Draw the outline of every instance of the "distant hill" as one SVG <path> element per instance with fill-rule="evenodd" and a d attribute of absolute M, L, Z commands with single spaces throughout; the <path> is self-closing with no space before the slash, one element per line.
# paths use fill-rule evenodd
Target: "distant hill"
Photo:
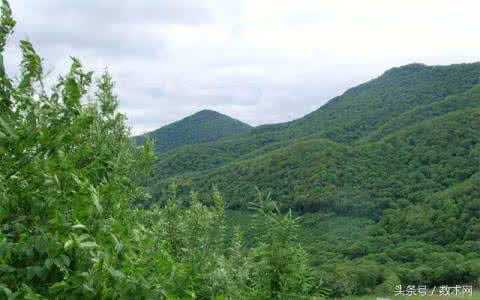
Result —
<path fill-rule="evenodd" d="M 190 186 L 183 191 L 192 189 L 207 194 L 214 184 L 224 192 L 230 207 L 245 207 L 254 198 L 254 186 L 270 191 L 283 207 L 305 212 L 328 211 L 343 215 L 360 215 L 378 219 L 384 209 L 396 208 L 401 203 L 417 203 L 431 194 L 441 192 L 461 183 L 480 171 L 480 165 L 476 156 L 480 142 L 480 120 L 478 115 L 480 107 L 480 63 L 443 66 L 430 66 L 415 64 L 391 69 L 377 78 L 349 90 L 303 118 L 282 124 L 266 125 L 247 130 L 243 133 L 224 137 L 212 142 L 182 146 L 166 153 L 160 153 L 156 162 L 153 190 L 155 197 L 162 198 L 165 187 L 172 178 L 182 179 Z"/>
<path fill-rule="evenodd" d="M 156 151 L 162 153 L 181 146 L 215 141 L 224 137 L 247 132 L 251 130 L 251 126 L 240 121 L 212 110 L 203 110 L 181 120 L 160 128 L 147 134 L 155 141 L 155 147 Z M 142 142 L 144 135 L 135 138 L 138 144 Z"/>
<path fill-rule="evenodd" d="M 478 282 L 480 268 L 480 63 L 443 66 L 409 65 L 389 70 L 377 78 L 349 90 L 303 118 L 286 123 L 260 126 L 243 133 L 222 138 L 213 142 L 182 146 L 166 153 L 158 153 L 152 187 L 153 200 L 162 203 L 168 185 L 174 180 L 179 186 L 178 196 L 187 201 L 190 192 L 195 190 L 203 201 L 209 201 L 213 185 L 222 193 L 230 212 L 229 223 L 248 229 L 250 216 L 246 209 L 256 196 L 255 187 L 270 194 L 282 210 L 292 209 L 293 213 L 302 215 L 303 244 L 313 256 L 313 266 L 319 277 L 335 286 L 339 281 L 347 284 L 336 286 L 337 291 L 348 290 L 353 286 L 363 287 L 352 293 L 370 293 L 381 282 L 423 282 L 430 286 L 460 282 Z"/>
<path fill-rule="evenodd" d="M 376 219 L 385 208 L 396 208 L 406 203 L 419 203 L 436 193 L 446 190 L 462 183 L 480 170 L 480 96 L 477 101 L 477 107 L 453 112 L 405 128 L 387 136 L 375 143 L 363 143 L 352 146 L 339 144 L 326 139 L 310 139 L 300 140 L 287 146 L 228 164 L 223 167 L 192 177 L 195 189 L 208 194 L 212 185 L 216 185 L 227 195 L 232 207 L 245 207 L 255 196 L 254 186 L 258 186 L 261 190 L 272 192 L 272 196 L 283 206 L 303 212 L 329 211 L 341 215 L 367 216 Z"/>
<path fill-rule="evenodd" d="M 453 111 L 478 105 L 478 89 L 471 91 L 480 79 L 480 63 L 473 64 L 460 64 L 445 66 L 430 66 L 419 64 L 412 64 L 391 69 L 375 79 L 350 89 L 340 96 L 334 98 L 317 110 L 300 119 L 285 123 L 260 126 L 242 134 L 224 138 L 214 142 L 181 147 L 172 152 L 160 155 L 156 165 L 158 182 L 170 177 L 197 173 L 215 169 L 223 165 L 281 148 L 299 139 L 324 138 L 343 144 L 358 143 L 364 139 L 377 140 L 387 134 L 422 121 Z"/>

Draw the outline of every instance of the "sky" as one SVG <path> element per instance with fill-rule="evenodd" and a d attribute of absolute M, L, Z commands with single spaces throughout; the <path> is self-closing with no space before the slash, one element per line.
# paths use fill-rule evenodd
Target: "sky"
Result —
<path fill-rule="evenodd" d="M 28 38 L 43 58 L 45 67 L 53 78 L 67 70 L 70 56 L 79 57 L 86 68 L 99 74 L 107 67 L 116 81 L 116 92 L 119 96 L 121 111 L 125 113 L 134 134 L 150 131 L 204 109 L 213 109 L 253 125 L 283 122 L 298 118 L 316 109 L 349 88 L 378 76 L 390 68 L 411 63 L 448 64 L 480 61 L 480 23 L 478 16 L 480 5 L 479 1 L 407 0 L 164 0 L 10 0 L 17 23 L 14 37 L 10 41 L 5 56 L 8 73 L 15 74 L 19 59 L 18 40 Z"/>

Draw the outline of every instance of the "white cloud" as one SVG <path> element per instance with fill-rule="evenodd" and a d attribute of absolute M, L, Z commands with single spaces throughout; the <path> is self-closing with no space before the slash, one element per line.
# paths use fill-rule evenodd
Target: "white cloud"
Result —
<path fill-rule="evenodd" d="M 480 41 L 476 36 L 480 29 L 477 15 L 480 5 L 476 1 L 424 0 L 303 0 L 293 1 L 271 0 L 252 0 L 230 1 L 216 0 L 196 1 L 192 0 L 132 1 L 16 0 L 11 3 L 18 20 L 17 39 L 29 36 L 46 59 L 47 64 L 59 71 L 65 70 L 68 55 L 79 56 L 88 67 L 101 71 L 105 65 L 113 72 L 122 101 L 121 107 L 128 115 L 130 124 L 137 132 L 154 129 L 202 109 L 215 109 L 252 124 L 287 121 L 304 115 L 350 87 L 380 74 L 388 68 L 413 62 L 432 64 L 444 64 L 479 61 Z M 13 73 L 16 52 L 10 47 L 7 68 Z"/>

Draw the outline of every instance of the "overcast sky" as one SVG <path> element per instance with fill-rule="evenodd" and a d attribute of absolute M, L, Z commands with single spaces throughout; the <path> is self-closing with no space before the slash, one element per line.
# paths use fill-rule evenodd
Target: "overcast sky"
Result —
<path fill-rule="evenodd" d="M 18 59 L 18 39 L 29 38 L 45 60 L 46 68 L 56 73 L 66 71 L 69 56 L 78 56 L 87 68 L 100 72 L 108 66 L 117 82 L 117 91 L 121 100 L 121 110 L 127 114 L 129 124 L 135 133 L 152 130 L 203 109 L 213 109 L 254 125 L 287 121 L 303 116 L 354 85 L 378 76 L 388 68 L 414 62 L 430 64 L 445 64 L 480 61 L 480 3 L 476 1 L 408 0 L 373 1 L 361 0 L 342 1 L 337 0 L 127 0 L 10 0 L 18 25 L 6 55 L 7 68 L 12 74 Z"/>

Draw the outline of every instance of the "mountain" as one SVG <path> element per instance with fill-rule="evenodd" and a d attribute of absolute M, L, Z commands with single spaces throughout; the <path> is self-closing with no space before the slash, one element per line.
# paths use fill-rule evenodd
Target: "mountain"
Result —
<path fill-rule="evenodd" d="M 330 212 L 335 214 L 367 217 L 378 221 L 386 210 L 421 202 L 432 195 L 454 187 L 480 171 L 480 163 L 477 156 L 480 142 L 480 63 L 443 66 L 430 66 L 414 64 L 392 69 L 375 79 L 351 89 L 305 117 L 291 122 L 257 127 L 245 133 L 220 139 L 214 142 L 185 146 L 157 156 L 153 191 L 157 198 L 162 198 L 166 186 L 172 179 L 182 181 L 186 186 L 184 190 L 194 190 L 207 195 L 215 184 L 225 195 L 230 208 L 246 208 L 255 196 L 254 186 L 270 192 L 283 208 L 292 208 L 299 212 Z"/>
<path fill-rule="evenodd" d="M 409 65 L 388 70 L 377 78 L 349 90 L 303 118 L 285 123 L 260 126 L 240 134 L 225 137 L 212 142 L 182 146 L 157 156 L 152 188 L 155 201 L 162 203 L 168 186 L 173 180 L 178 184 L 178 196 L 184 200 L 191 191 L 197 191 L 200 199 L 209 199 L 214 185 L 220 190 L 229 209 L 229 227 L 241 226 L 247 234 L 247 243 L 254 243 L 257 232 L 251 232 L 253 219 L 247 209 L 256 198 L 256 188 L 270 194 L 282 210 L 291 210 L 302 217 L 301 241 L 312 257 L 312 266 L 319 282 L 325 282 L 339 295 L 379 292 L 391 293 L 394 286 L 408 282 L 417 282 L 432 286 L 462 282 L 475 283 L 480 276 L 480 63 L 443 66 Z"/>
<path fill-rule="evenodd" d="M 223 138 L 214 142 L 177 148 L 175 151 L 160 155 L 156 164 L 158 182 L 170 177 L 207 171 L 249 157 L 254 157 L 259 154 L 281 148 L 301 138 L 325 138 L 343 144 L 351 144 L 367 138 L 372 139 L 379 138 L 398 129 L 435 116 L 434 114 L 440 114 L 477 104 L 468 93 L 480 80 L 480 63 L 443 66 L 428 66 L 420 64 L 413 64 L 391 69 L 375 79 L 350 89 L 340 96 L 336 97 L 320 108 L 300 119 L 285 123 L 257 127 L 245 133 L 230 137 Z M 371 133 L 377 137 L 368 137 Z"/>
<path fill-rule="evenodd" d="M 384 210 L 419 202 L 431 195 L 454 187 L 480 171 L 480 165 L 475 155 L 478 151 L 480 124 L 478 113 L 480 106 L 480 63 L 443 66 L 428 66 L 420 64 L 413 64 L 391 69 L 377 78 L 346 91 L 343 95 L 336 97 L 317 110 L 300 119 L 285 123 L 260 126 L 239 134 L 222 138 L 212 142 L 182 146 L 166 153 L 160 153 L 156 162 L 153 192 L 158 198 L 162 198 L 165 187 L 172 179 L 186 183 L 184 190 L 195 190 L 206 195 L 214 184 L 224 193 L 230 208 L 245 208 L 255 196 L 254 186 L 269 192 L 285 208 L 292 208 L 302 213 L 326 211 L 341 215 L 365 216 L 376 220 L 380 218 Z"/>
<path fill-rule="evenodd" d="M 307 139 L 298 141 L 290 145 L 249 158 L 236 161 L 225 166 L 192 177 L 195 189 L 208 194 L 211 185 L 216 185 L 228 198 L 232 207 L 244 207 L 255 198 L 254 186 L 258 186 L 261 190 L 269 191 L 282 207 L 294 209 L 301 212 L 311 212 L 328 211 L 340 215 L 366 216 L 374 219 L 378 218 L 384 209 L 397 208 L 403 203 L 418 203 L 431 195 L 453 187 L 461 183 L 480 171 L 480 94 L 475 108 L 457 111 L 400 130 L 374 143 L 364 143 L 353 145 L 344 145 L 325 139 Z"/>
<path fill-rule="evenodd" d="M 160 128 L 147 134 L 155 141 L 155 150 L 160 153 L 166 152 L 175 148 L 185 145 L 197 144 L 215 141 L 224 137 L 247 132 L 251 130 L 251 126 L 233 118 L 211 110 L 203 110 L 181 120 Z M 135 138 L 138 144 L 142 142 L 144 135 Z"/>

